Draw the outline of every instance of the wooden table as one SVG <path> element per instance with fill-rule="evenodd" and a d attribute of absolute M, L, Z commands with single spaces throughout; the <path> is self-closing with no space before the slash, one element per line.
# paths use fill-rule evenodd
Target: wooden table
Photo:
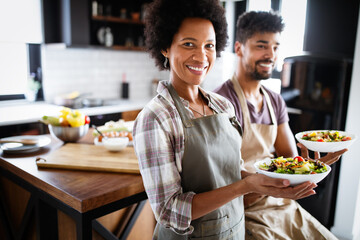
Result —
<path fill-rule="evenodd" d="M 55 149 L 59 148 L 63 143 L 52 138 L 52 143 L 42 149 L 38 152 L 26 155 L 0 155 L 0 174 L 6 178 L 30 192 L 31 196 L 22 222 L 26 221 L 27 213 L 35 207 L 37 215 L 37 239 L 58 239 L 57 212 L 57 208 L 70 216 L 75 220 L 76 224 L 77 239 L 92 239 L 92 230 L 93 228 L 107 239 L 114 239 L 110 232 L 107 232 L 95 219 L 117 210 L 139 202 L 143 203 L 147 197 L 144 191 L 142 180 L 140 175 L 136 174 L 127 174 L 103 172 L 93 172 L 72 170 L 50 169 L 38 169 L 35 162 L 35 157 L 40 155 L 45 156 Z M 6 212 L 6 206 L 0 204 L 0 215 Z M 139 211 L 135 211 L 135 217 L 141 209 L 141 204 L 139 204 Z M 11 225 L 6 227 L 11 229 Z M 129 224 L 130 229 L 132 220 Z"/>

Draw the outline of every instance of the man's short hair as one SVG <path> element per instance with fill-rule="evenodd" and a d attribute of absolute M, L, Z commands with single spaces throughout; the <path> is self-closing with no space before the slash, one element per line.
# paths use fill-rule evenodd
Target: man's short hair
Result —
<path fill-rule="evenodd" d="M 284 30 L 284 25 L 282 17 L 276 12 L 256 11 L 249 11 L 251 12 L 246 12 L 242 14 L 238 17 L 236 31 L 236 40 L 243 44 L 256 33 L 265 33 L 269 32 L 276 33 L 280 33 Z"/>

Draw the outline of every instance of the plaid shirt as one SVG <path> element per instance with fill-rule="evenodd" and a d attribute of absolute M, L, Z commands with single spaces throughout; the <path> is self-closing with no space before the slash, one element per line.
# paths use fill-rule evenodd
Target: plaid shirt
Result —
<path fill-rule="evenodd" d="M 184 129 L 181 119 L 168 90 L 163 81 L 159 83 L 157 90 L 158 95 L 149 102 L 138 116 L 135 122 L 133 131 L 134 139 L 134 146 L 139 162 L 140 170 L 146 192 L 157 222 L 179 234 L 190 234 L 193 230 L 191 224 L 191 208 L 192 200 L 195 194 L 194 192 L 183 192 L 181 184 L 182 159 L 184 151 Z M 209 101 L 209 107 L 216 112 L 213 102 L 220 107 L 221 111 L 229 113 L 229 117 L 234 116 L 234 109 L 232 104 L 220 95 L 213 93 L 206 93 L 204 90 L 200 89 L 204 95 Z M 189 108 L 189 102 L 181 98 L 184 105 L 191 117 L 194 118 L 193 112 Z"/>

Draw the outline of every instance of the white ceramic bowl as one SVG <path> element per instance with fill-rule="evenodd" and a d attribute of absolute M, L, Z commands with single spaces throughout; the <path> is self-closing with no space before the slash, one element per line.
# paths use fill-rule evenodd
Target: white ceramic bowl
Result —
<path fill-rule="evenodd" d="M 314 151 L 323 152 L 334 152 L 339 151 L 346 148 L 349 148 L 352 143 L 356 140 L 356 136 L 353 134 L 348 133 L 343 131 L 333 130 L 329 130 L 331 131 L 337 131 L 341 134 L 339 135 L 347 136 L 351 137 L 351 140 L 344 141 L 340 142 L 318 142 L 307 140 L 303 140 L 302 137 L 304 134 L 309 133 L 315 132 L 328 131 L 328 130 L 309 130 L 311 131 L 306 131 L 300 132 L 295 135 L 296 140 L 301 143 L 307 148 L 310 150 Z"/>
<path fill-rule="evenodd" d="M 259 161 L 254 164 L 255 169 L 258 173 L 263 174 L 269 177 L 273 178 L 277 178 L 286 179 L 290 181 L 290 185 L 292 186 L 300 184 L 304 182 L 309 181 L 315 183 L 317 183 L 324 179 L 330 172 L 331 171 L 331 167 L 325 164 L 328 170 L 327 171 L 323 173 L 311 174 L 291 174 L 279 173 L 271 172 L 259 169 L 259 165 L 263 164 L 265 161 L 266 165 L 271 163 L 271 158 L 266 160 Z"/>
<path fill-rule="evenodd" d="M 103 146 L 108 150 L 114 152 L 120 151 L 124 149 L 128 145 L 129 141 L 128 137 L 116 137 L 114 138 L 106 138 L 102 139 Z"/>
<path fill-rule="evenodd" d="M 80 126 L 81 127 L 70 127 L 54 126 L 49 124 L 48 126 L 50 134 L 54 137 L 59 139 L 65 142 L 76 142 L 81 138 L 84 136 L 85 136 L 89 129 L 89 125 L 88 124 Z"/>

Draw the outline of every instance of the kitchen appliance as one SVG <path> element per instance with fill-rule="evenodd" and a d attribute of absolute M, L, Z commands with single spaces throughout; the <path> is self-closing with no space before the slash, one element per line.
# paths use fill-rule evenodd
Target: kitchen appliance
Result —
<path fill-rule="evenodd" d="M 344 130 L 346 117 L 350 84 L 352 69 L 352 60 L 342 57 L 308 53 L 302 55 L 285 58 L 281 77 L 282 83 L 282 95 L 289 109 L 290 126 L 294 134 L 308 130 L 317 130 L 321 129 L 336 130 Z M 316 195 L 297 201 L 325 226 L 329 228 L 333 225 L 336 201 L 339 173 L 341 161 L 331 165 L 332 171 L 323 181 L 319 183 L 316 189 Z"/>

